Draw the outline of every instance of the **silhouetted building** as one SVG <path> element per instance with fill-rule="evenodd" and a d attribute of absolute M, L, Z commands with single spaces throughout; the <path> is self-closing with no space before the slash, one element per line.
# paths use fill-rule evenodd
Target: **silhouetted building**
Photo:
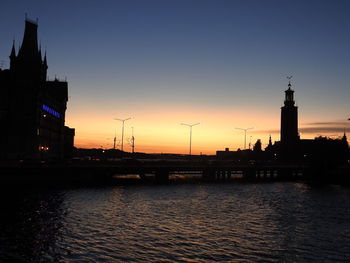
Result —
<path fill-rule="evenodd" d="M 285 98 L 284 105 L 281 109 L 281 132 L 280 130 L 281 140 L 273 145 L 270 140 L 268 147 L 265 150 L 269 159 L 273 159 L 281 161 L 290 161 L 307 162 L 315 164 L 327 163 L 327 165 L 343 163 L 347 157 L 348 151 L 348 145 L 345 133 L 342 139 L 332 139 L 325 137 L 318 137 L 313 140 L 307 139 L 300 139 L 298 131 L 298 114 L 294 99 L 294 92 L 291 88 L 291 84 L 289 81 L 288 88 L 285 92 Z"/>
<path fill-rule="evenodd" d="M 343 164 L 347 162 L 348 154 L 348 145 L 345 133 L 343 138 L 333 139 L 326 137 L 321 136 L 317 137 L 313 140 L 306 140 L 308 139 L 301 140 L 299 153 L 300 159 L 302 158 L 304 162 L 307 162 L 320 167 L 334 167 L 338 165 Z"/>
<path fill-rule="evenodd" d="M 74 139 L 74 130 L 65 126 L 65 114 L 68 98 L 68 83 L 65 81 L 59 81 L 56 77 L 53 81 L 47 80 L 47 71 L 48 67 L 47 63 L 46 52 L 43 59 L 37 40 L 37 23 L 26 18 L 25 25 L 25 29 L 22 44 L 17 55 L 14 43 L 13 44 L 10 56 L 10 69 L 0 70 L 0 90 L 1 94 L 0 105 L 0 119 L 2 126 L 0 133 L 0 159 L 55 159 L 59 160 L 70 155 L 72 150 Z"/>
<path fill-rule="evenodd" d="M 217 160 L 233 160 L 241 162 L 262 161 L 277 162 L 308 163 L 315 167 L 328 168 L 335 167 L 348 162 L 349 154 L 349 147 L 345 132 L 342 138 L 337 139 L 333 139 L 325 137 L 318 137 L 313 140 L 309 139 L 300 139 L 298 131 L 298 113 L 294 98 L 294 92 L 291 88 L 292 86 L 289 81 L 288 88 L 285 92 L 285 96 L 284 105 L 281 109 L 281 132 L 280 130 L 281 140 L 273 143 L 270 135 L 268 145 L 265 149 L 265 152 L 261 151 L 261 142 L 259 139 L 252 149 L 254 150 L 243 150 L 231 151 L 227 148 L 223 151 L 217 151 L 216 154 Z"/>
<path fill-rule="evenodd" d="M 281 143 L 287 146 L 291 146 L 296 144 L 299 139 L 298 128 L 298 110 L 297 106 L 295 106 L 294 96 L 294 92 L 291 88 L 291 84 L 289 81 L 288 88 L 285 92 L 285 98 L 284 105 L 281 109 L 281 124 L 280 137 Z"/>
<path fill-rule="evenodd" d="M 300 140 L 298 130 L 298 108 L 295 104 L 294 97 L 294 90 L 291 89 L 292 86 L 290 82 L 289 82 L 287 91 L 285 89 L 285 96 L 284 105 L 281 109 L 281 118 L 280 141 L 276 143 L 275 142 L 274 151 L 275 152 L 274 156 L 279 156 L 280 159 L 287 160 L 295 160 L 298 155 L 300 143 Z M 269 148 L 269 153 L 271 156 L 271 148 Z"/>
<path fill-rule="evenodd" d="M 250 160 L 255 158 L 255 157 L 252 150 L 249 149 L 243 150 L 238 149 L 237 151 L 230 151 L 229 148 L 225 148 L 225 151 L 216 151 L 216 159 L 219 160 L 230 160 L 234 161 L 238 163 L 246 163 Z"/>

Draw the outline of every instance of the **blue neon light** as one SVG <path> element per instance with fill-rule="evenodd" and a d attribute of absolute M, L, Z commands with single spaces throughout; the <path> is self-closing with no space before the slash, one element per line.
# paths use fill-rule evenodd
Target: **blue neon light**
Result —
<path fill-rule="evenodd" d="M 58 118 L 62 117 L 60 116 L 62 115 L 48 106 L 44 104 L 42 104 L 42 109 L 52 115 Z"/>

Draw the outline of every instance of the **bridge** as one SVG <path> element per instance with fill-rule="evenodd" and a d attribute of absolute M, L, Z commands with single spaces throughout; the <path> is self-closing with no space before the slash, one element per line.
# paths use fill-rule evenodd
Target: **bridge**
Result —
<path fill-rule="evenodd" d="M 82 182 L 101 181 L 106 181 L 126 175 L 137 175 L 142 180 L 149 180 L 150 178 L 155 182 L 160 183 L 164 183 L 168 182 L 171 175 L 181 175 L 189 177 L 195 175 L 199 176 L 201 180 L 209 182 L 236 179 L 250 181 L 272 181 L 295 180 L 304 178 L 311 172 L 311 166 L 300 164 L 271 164 L 267 163 L 263 164 L 252 163 L 246 164 L 242 164 L 230 162 L 186 161 L 145 161 L 129 160 L 125 162 L 86 162 L 66 164 L 47 164 L 43 163 L 37 164 L 26 164 L 0 165 L 0 180 L 13 181 L 37 181 L 41 182 L 50 181 Z"/>

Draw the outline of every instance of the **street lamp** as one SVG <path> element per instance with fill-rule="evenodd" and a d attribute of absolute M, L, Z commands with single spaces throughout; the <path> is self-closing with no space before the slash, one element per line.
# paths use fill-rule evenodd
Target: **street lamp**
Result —
<path fill-rule="evenodd" d="M 125 121 L 129 120 L 132 118 L 130 117 L 125 119 L 120 119 L 116 118 L 113 120 L 118 120 L 122 122 L 122 139 L 121 150 L 123 153 L 123 145 L 124 131 L 124 125 Z"/>
<path fill-rule="evenodd" d="M 113 148 L 115 151 L 116 147 L 116 127 L 115 129 L 115 133 L 113 141 Z"/>
<path fill-rule="evenodd" d="M 191 157 L 191 150 L 192 136 L 192 127 L 200 124 L 201 123 L 189 124 L 181 123 L 181 125 L 184 125 L 190 127 L 190 141 L 189 154 Z"/>
<path fill-rule="evenodd" d="M 132 154 L 134 154 L 135 144 L 134 131 L 134 127 L 131 127 L 132 131 L 131 143 L 132 149 Z"/>
<path fill-rule="evenodd" d="M 245 131 L 244 132 L 244 149 L 246 149 L 246 138 L 247 130 L 254 129 L 254 127 L 249 127 L 251 128 L 234 128 L 236 129 Z"/>

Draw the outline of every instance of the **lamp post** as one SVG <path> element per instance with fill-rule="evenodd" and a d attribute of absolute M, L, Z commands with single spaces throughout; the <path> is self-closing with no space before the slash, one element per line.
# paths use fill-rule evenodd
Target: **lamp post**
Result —
<path fill-rule="evenodd" d="M 115 129 L 115 133 L 113 141 L 113 148 L 115 151 L 116 147 L 116 127 Z"/>
<path fill-rule="evenodd" d="M 234 128 L 236 129 L 245 131 L 244 132 L 244 149 L 246 149 L 246 135 L 248 130 L 253 129 L 255 128 L 253 127 L 249 127 L 251 128 Z"/>
<path fill-rule="evenodd" d="M 130 127 L 132 128 L 132 136 L 131 140 L 132 148 L 132 154 L 134 154 L 135 144 L 134 146 L 135 141 L 134 134 L 134 127 Z"/>
<path fill-rule="evenodd" d="M 124 131 L 124 127 L 125 121 L 129 120 L 132 118 L 130 117 L 125 119 L 120 119 L 116 118 L 113 120 L 118 120 L 122 122 L 122 137 L 121 150 L 123 153 L 123 145 Z"/>
<path fill-rule="evenodd" d="M 201 124 L 199 123 L 191 124 L 181 123 L 181 125 L 184 125 L 190 127 L 190 141 L 189 154 L 191 157 L 191 150 L 192 136 L 192 127 Z"/>

